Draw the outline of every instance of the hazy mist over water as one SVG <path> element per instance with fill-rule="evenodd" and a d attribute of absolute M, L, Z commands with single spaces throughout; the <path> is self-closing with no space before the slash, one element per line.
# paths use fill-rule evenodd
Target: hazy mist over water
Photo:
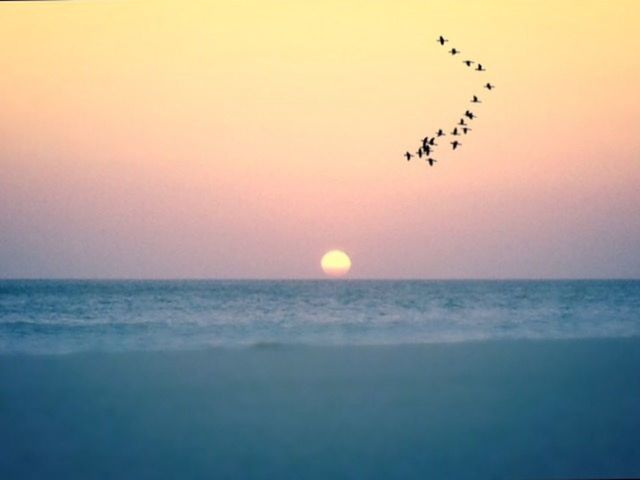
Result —
<path fill-rule="evenodd" d="M 261 281 L 0 281 L 0 352 L 63 353 L 80 351 L 187 350 L 218 346 L 261 346 L 277 344 L 329 345 L 390 345 L 498 339 L 535 339 L 629 337 L 640 335 L 640 281 Z"/>

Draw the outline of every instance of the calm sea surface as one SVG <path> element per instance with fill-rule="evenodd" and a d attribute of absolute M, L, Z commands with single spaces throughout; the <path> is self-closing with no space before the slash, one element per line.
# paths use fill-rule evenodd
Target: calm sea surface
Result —
<path fill-rule="evenodd" d="M 640 281 L 0 281 L 0 478 L 114 478 L 389 479 L 640 478 Z"/>
<path fill-rule="evenodd" d="M 0 280 L 0 353 L 61 353 L 83 351 L 187 350 L 213 346 L 259 346 L 285 344 L 321 345 L 365 345 L 451 342 L 490 339 L 536 339 L 626 337 L 640 336 L 640 281 L 44 281 L 24 281 Z"/>

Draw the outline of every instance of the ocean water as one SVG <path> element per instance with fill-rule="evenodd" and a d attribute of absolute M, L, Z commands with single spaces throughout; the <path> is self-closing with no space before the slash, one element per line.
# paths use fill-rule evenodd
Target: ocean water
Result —
<path fill-rule="evenodd" d="M 0 478 L 191 479 L 390 479 L 640 478 L 640 281 L 0 281 Z"/>
<path fill-rule="evenodd" d="M 542 339 L 624 337 L 640 336 L 640 281 L 45 281 L 22 281 L 0 280 L 0 353 L 66 353 L 84 351 L 186 350 L 218 346 L 317 345 L 392 345 L 502 339 Z"/>

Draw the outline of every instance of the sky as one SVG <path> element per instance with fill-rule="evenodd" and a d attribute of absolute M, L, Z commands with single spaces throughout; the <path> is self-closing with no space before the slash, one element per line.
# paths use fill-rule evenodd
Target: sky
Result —
<path fill-rule="evenodd" d="M 640 55 L 640 1 L 352 1 L 241 1 L 90 0 L 59 2 L 0 2 L 0 278 L 321 278 L 320 259 L 327 250 L 342 248 L 352 259 L 350 278 L 640 278 Z M 431 169 L 421 160 L 404 161 L 402 154 L 439 128 L 450 130 L 467 107 L 478 114 L 461 148 L 452 153 L 446 136 L 434 155 L 439 162 Z M 442 33 L 462 54 L 453 58 L 435 40 Z M 488 71 L 472 72 L 460 62 L 467 58 L 481 61 Z M 482 105 L 468 104 L 473 93 L 481 97 Z M 497 86 L 492 92 L 480 88 L 488 80 Z"/>

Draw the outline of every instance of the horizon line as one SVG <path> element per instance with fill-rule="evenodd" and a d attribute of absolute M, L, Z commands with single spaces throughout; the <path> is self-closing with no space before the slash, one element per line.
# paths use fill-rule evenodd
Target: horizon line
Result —
<path fill-rule="evenodd" d="M 251 281 L 280 281 L 284 282 L 301 281 L 325 281 L 329 282 L 344 281 L 430 281 L 438 282 L 455 281 L 640 281 L 640 277 L 366 277 L 344 278 L 316 277 L 105 277 L 26 277 L 0 277 L 0 281 L 156 281 L 160 282 L 173 281 Z"/>

